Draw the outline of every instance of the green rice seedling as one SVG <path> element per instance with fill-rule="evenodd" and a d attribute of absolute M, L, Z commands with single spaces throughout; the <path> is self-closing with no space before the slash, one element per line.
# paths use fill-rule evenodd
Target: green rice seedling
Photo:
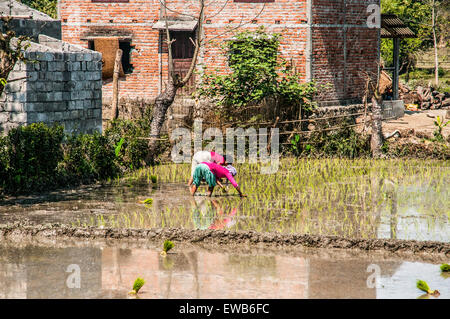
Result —
<path fill-rule="evenodd" d="M 151 180 L 153 184 L 156 184 L 157 182 L 157 176 L 155 175 L 151 175 Z"/>
<path fill-rule="evenodd" d="M 450 265 L 445 263 L 441 265 L 440 268 L 442 272 L 450 272 Z"/>
<path fill-rule="evenodd" d="M 435 290 L 431 290 L 426 282 L 422 280 L 417 280 L 416 287 L 421 290 L 425 292 L 430 295 L 437 296 L 441 295 L 440 294 L 439 291 Z"/>
<path fill-rule="evenodd" d="M 167 254 L 169 250 L 170 251 L 174 246 L 173 242 L 168 240 L 165 240 L 163 246 L 163 252 L 162 250 L 161 254 L 164 258 Z"/>
<path fill-rule="evenodd" d="M 153 203 L 153 198 L 148 198 L 142 201 L 139 201 L 140 204 L 152 205 Z"/>
<path fill-rule="evenodd" d="M 134 295 L 138 294 L 139 291 L 145 283 L 145 280 L 139 277 L 135 280 L 135 281 L 133 285 L 133 290 L 128 293 Z"/>

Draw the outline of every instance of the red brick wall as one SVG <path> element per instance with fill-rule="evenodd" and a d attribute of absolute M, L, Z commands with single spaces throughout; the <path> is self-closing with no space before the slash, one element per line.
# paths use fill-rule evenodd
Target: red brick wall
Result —
<path fill-rule="evenodd" d="M 369 13 L 367 13 L 367 6 L 374 3 L 379 4 L 379 0 L 312 0 L 311 12 L 313 25 L 311 34 L 312 42 L 312 77 L 322 84 L 331 83 L 331 88 L 323 91 L 319 100 L 338 100 L 342 101 L 354 99 L 359 99 L 364 95 L 365 78 L 361 71 L 368 71 L 376 74 L 378 57 L 378 29 L 369 29 L 366 23 Z"/>
<path fill-rule="evenodd" d="M 311 75 L 321 83 L 331 83 L 332 87 L 320 99 L 330 100 L 362 97 L 361 89 L 365 81 L 358 75 L 358 70 L 365 69 L 376 70 L 377 50 L 378 43 L 377 32 L 365 26 L 367 5 L 380 0 L 309 0 L 312 4 L 311 11 L 314 25 L 311 29 L 312 49 L 312 60 Z M 167 54 L 163 53 L 159 54 L 159 31 L 152 28 L 153 23 L 160 19 L 160 7 L 159 0 L 131 0 L 127 3 L 93 3 L 89 0 L 60 0 L 60 17 L 62 21 L 63 40 L 87 47 L 87 42 L 79 39 L 92 30 L 100 28 L 126 31 L 132 33 L 132 45 L 136 46 L 130 58 L 135 70 L 120 81 L 121 97 L 154 99 L 158 93 L 161 79 L 163 88 L 167 73 Z M 233 33 L 223 33 L 228 28 L 238 25 L 241 21 L 247 23 L 239 29 L 255 29 L 262 25 L 269 31 L 282 34 L 281 55 L 293 63 L 306 80 L 308 75 L 307 50 L 308 29 L 307 25 L 308 13 L 307 0 L 277 0 L 267 3 L 240 3 L 229 0 L 223 10 L 217 13 L 227 0 L 217 0 L 214 6 L 207 7 L 205 13 L 204 35 L 206 42 L 199 60 L 210 70 L 228 71 L 226 61 L 220 49 L 220 42 L 230 38 Z M 168 0 L 168 15 L 173 18 L 181 13 L 197 15 L 198 10 L 197 0 Z M 107 100 L 111 95 L 112 87 L 111 83 L 104 83 L 103 95 Z M 347 27 L 344 32 L 344 23 Z"/>
<path fill-rule="evenodd" d="M 135 47 L 131 55 L 131 62 L 134 67 L 133 73 L 120 80 L 121 97 L 127 97 L 131 98 L 142 97 L 150 98 L 155 97 L 158 93 L 159 74 L 158 67 L 158 32 L 152 29 L 152 24 L 159 14 L 159 2 L 152 0 L 132 0 L 128 3 L 93 3 L 89 0 L 60 0 L 60 18 L 62 22 L 62 40 L 88 47 L 88 42 L 79 39 L 91 31 L 101 29 L 111 29 L 120 30 L 132 33 L 132 43 Z M 103 96 L 107 98 L 111 96 L 112 88 L 112 82 L 103 85 Z"/>

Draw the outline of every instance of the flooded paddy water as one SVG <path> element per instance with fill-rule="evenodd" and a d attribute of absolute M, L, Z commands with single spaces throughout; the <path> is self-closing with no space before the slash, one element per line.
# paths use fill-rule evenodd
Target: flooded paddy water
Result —
<path fill-rule="evenodd" d="M 201 187 L 198 196 L 192 197 L 186 185 L 190 172 L 190 164 L 162 165 L 139 171 L 104 186 L 81 187 L 76 189 L 58 191 L 43 195 L 3 199 L 0 203 L 0 224 L 22 220 L 37 224 L 57 222 L 74 226 L 85 226 L 139 228 L 173 227 L 177 228 L 247 230 L 293 234 L 335 235 L 350 238 L 387 238 L 412 240 L 450 242 L 450 167 L 447 162 L 439 161 L 399 160 L 307 160 L 283 159 L 277 173 L 265 175 L 260 173 L 260 165 L 244 164 L 236 165 L 238 172 L 236 179 L 247 198 L 241 199 L 231 185 L 227 186 L 228 194 L 217 188 L 211 198 L 205 197 L 206 187 Z M 152 197 L 153 203 L 149 205 L 138 203 Z M 157 183 L 151 183 L 151 175 L 157 176 Z"/>
<path fill-rule="evenodd" d="M 201 186 L 198 196 L 191 197 L 186 184 L 190 173 L 190 164 L 161 165 L 138 171 L 104 185 L 95 185 L 55 191 L 45 194 L 3 198 L 0 202 L 0 224 L 9 224 L 20 221 L 32 226 L 53 223 L 81 229 L 88 227 L 120 229 L 166 229 L 251 231 L 284 235 L 303 234 L 361 239 L 398 239 L 450 243 L 450 166 L 442 161 L 394 160 L 308 160 L 282 159 L 277 174 L 265 175 L 260 173 L 261 165 L 246 164 L 236 165 L 238 172 L 236 179 L 247 198 L 240 198 L 230 184 L 226 193 L 216 189 L 212 198 L 205 197 L 206 187 Z M 236 241 L 228 246 L 210 243 L 189 244 L 178 241 L 172 254 L 165 258 L 160 257 L 161 243 L 144 239 L 109 239 L 99 243 L 95 237 L 88 239 L 34 238 L 25 237 L 14 240 L 14 234 L 0 241 L 0 298 L 127 298 L 133 282 L 139 276 L 148 281 L 140 294 L 141 298 L 426 298 L 415 286 L 417 279 L 425 280 L 431 288 L 439 290 L 442 298 L 450 298 L 450 279 L 440 272 L 439 265 L 449 260 L 448 245 L 444 244 L 444 254 L 411 254 L 406 256 L 390 252 L 321 248 L 307 248 L 295 245 L 279 249 Z M 67 288 L 68 265 L 80 266 L 82 277 L 81 289 Z M 149 197 L 153 200 L 151 204 L 141 203 Z M 152 175 L 157 176 L 157 182 L 152 182 Z"/>
<path fill-rule="evenodd" d="M 441 293 L 439 299 L 450 298 L 450 278 L 439 271 L 440 258 L 405 257 L 401 255 L 322 249 L 290 249 L 278 250 L 249 247 L 225 247 L 214 245 L 209 246 L 178 244 L 166 258 L 160 256 L 161 245 L 148 242 L 142 243 L 118 241 L 98 242 L 78 240 L 71 242 L 33 240 L 24 242 L 2 242 L 0 248 L 0 298 L 135 298 L 127 295 L 137 277 L 145 278 L 146 282 L 139 294 L 139 298 L 218 298 L 374 298 L 436 298 L 425 295 L 414 286 L 419 277 Z M 74 268 L 78 267 L 81 280 L 79 288 L 71 286 L 69 278 Z"/>

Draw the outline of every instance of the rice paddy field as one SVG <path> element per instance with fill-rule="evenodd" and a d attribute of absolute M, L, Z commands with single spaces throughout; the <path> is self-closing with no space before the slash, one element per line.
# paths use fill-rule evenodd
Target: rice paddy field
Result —
<path fill-rule="evenodd" d="M 31 223 L 56 222 L 79 226 L 141 228 L 170 227 L 196 229 L 254 230 L 259 232 L 298 233 L 302 234 L 335 235 L 354 238 L 388 238 L 450 242 L 450 168 L 448 162 L 427 160 L 319 159 L 294 159 L 286 158 L 281 160 L 278 171 L 274 174 L 261 174 L 261 164 L 236 164 L 237 171 L 236 180 L 247 198 L 240 198 L 230 183 L 226 192 L 216 187 L 211 198 L 206 196 L 206 186 L 201 186 L 195 197 L 191 196 L 187 184 L 190 173 L 190 164 L 166 164 L 140 170 L 102 186 L 93 186 L 55 192 L 43 195 L 4 199 L 0 205 L 0 223 L 26 219 Z"/>

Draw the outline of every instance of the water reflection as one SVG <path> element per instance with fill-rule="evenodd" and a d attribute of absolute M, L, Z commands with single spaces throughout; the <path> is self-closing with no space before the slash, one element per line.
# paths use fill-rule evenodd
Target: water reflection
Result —
<path fill-rule="evenodd" d="M 194 228 L 202 230 L 207 229 L 217 229 L 230 228 L 237 222 L 233 219 L 237 212 L 237 208 L 225 211 L 226 207 L 225 207 L 217 200 L 204 197 L 194 197 L 191 202 L 193 209 L 193 218 Z"/>
<path fill-rule="evenodd" d="M 442 295 L 438 298 L 450 298 L 450 286 L 446 281 L 446 277 L 440 276 L 439 265 L 425 263 L 404 261 L 394 258 L 387 260 L 331 252 L 325 256 L 304 254 L 296 256 L 260 252 L 256 255 L 244 253 L 192 248 L 172 253 L 165 258 L 160 256 L 158 249 L 105 247 L 101 248 L 76 247 L 56 248 L 46 248 L 35 246 L 16 248 L 3 245 L 0 249 L 0 298 L 130 298 L 127 294 L 136 278 L 141 276 L 147 281 L 140 293 L 140 298 L 343 298 L 419 298 L 423 293 L 415 288 L 416 278 L 426 280 L 433 289 L 438 289 Z M 68 288 L 67 279 L 69 275 L 66 268 L 71 264 L 80 265 L 81 288 Z M 381 272 L 377 287 L 370 288 L 367 283 L 370 274 L 367 270 L 370 264 L 378 264 Z"/>

